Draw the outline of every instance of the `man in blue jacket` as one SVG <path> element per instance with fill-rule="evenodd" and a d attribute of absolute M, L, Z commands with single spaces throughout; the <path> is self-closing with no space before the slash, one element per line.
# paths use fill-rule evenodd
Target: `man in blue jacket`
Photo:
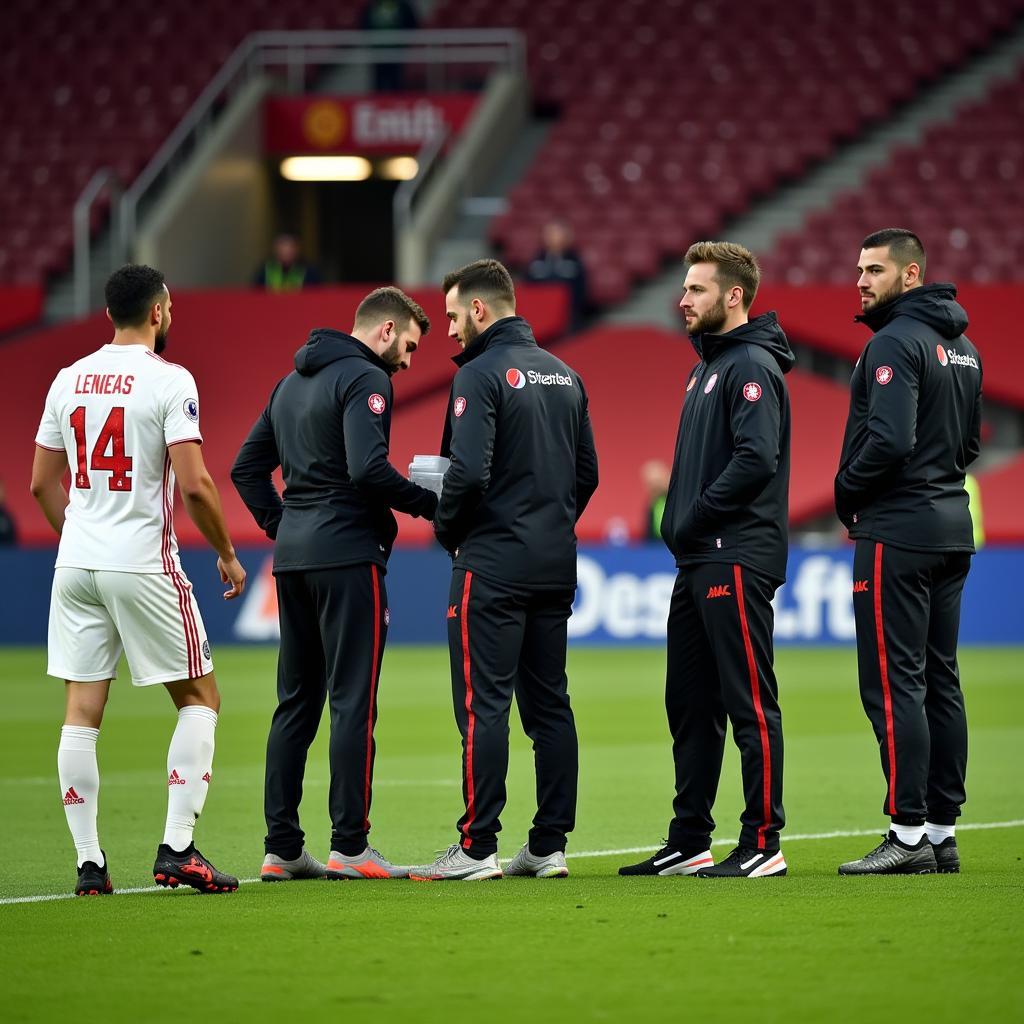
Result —
<path fill-rule="evenodd" d="M 666 846 L 648 860 L 620 869 L 622 875 L 698 875 L 704 877 L 761 877 L 785 875 L 787 869 L 778 838 L 785 821 L 782 800 L 783 735 L 773 663 L 773 595 L 785 577 L 788 548 L 788 491 L 790 464 L 790 404 L 784 377 L 796 360 L 773 312 L 748 319 L 760 278 L 756 258 L 742 246 L 729 242 L 699 242 L 686 253 L 688 268 L 680 307 L 700 361 L 688 375 L 672 473 L 661 530 L 679 570 L 668 617 L 666 702 L 676 773 L 676 796 Z M 722 765 L 727 717 L 740 750 L 745 803 L 738 846 L 717 866 L 711 855 L 712 812 Z"/>

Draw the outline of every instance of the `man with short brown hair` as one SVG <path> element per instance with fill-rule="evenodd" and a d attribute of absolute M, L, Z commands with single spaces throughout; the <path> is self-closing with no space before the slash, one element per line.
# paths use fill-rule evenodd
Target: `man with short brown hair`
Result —
<path fill-rule="evenodd" d="M 778 840 L 785 819 L 782 803 L 783 736 L 773 658 L 773 595 L 785 578 L 788 549 L 788 490 L 790 459 L 790 407 L 784 377 L 796 360 L 773 312 L 747 319 L 760 277 L 754 254 L 731 242 L 700 242 L 689 248 L 681 308 L 700 363 L 689 373 L 661 533 L 679 568 L 668 617 L 666 702 L 676 773 L 674 812 L 665 846 L 650 859 L 619 869 L 622 875 L 698 875 L 702 877 L 763 877 L 785 875 L 787 868 Z M 738 845 L 718 866 L 711 856 L 712 811 L 721 771 L 727 718 L 740 751 L 745 802 Z"/>
<path fill-rule="evenodd" d="M 231 479 L 259 525 L 275 543 L 274 564 L 281 630 L 278 670 L 278 704 L 268 739 L 265 794 L 266 856 L 260 877 L 267 882 L 313 877 L 352 878 L 399 878 L 405 873 L 367 844 L 372 786 L 377 687 L 389 621 L 384 575 L 398 528 L 391 508 L 432 520 L 438 502 L 435 494 L 403 478 L 388 462 L 392 399 L 391 375 L 408 367 L 429 323 L 420 306 L 395 287 L 372 291 L 358 307 L 351 335 L 328 329 L 316 329 L 295 356 L 295 371 L 279 382 L 236 459 Z M 326 697 L 331 705 L 330 764 L 331 853 L 326 867 L 305 850 L 298 814 L 307 751 L 317 730 Z M 280 465 L 287 490 L 282 501 L 270 476 Z"/>

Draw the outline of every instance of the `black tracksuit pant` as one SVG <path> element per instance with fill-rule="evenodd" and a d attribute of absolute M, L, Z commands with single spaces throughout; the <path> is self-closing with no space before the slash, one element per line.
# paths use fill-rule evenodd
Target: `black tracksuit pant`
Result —
<path fill-rule="evenodd" d="M 778 689 L 773 667 L 773 611 L 771 603 L 776 587 L 767 577 L 733 564 L 702 564 L 680 570 L 674 587 L 668 619 L 666 704 L 676 775 L 674 816 L 669 828 L 668 845 L 683 849 L 707 849 L 715 824 L 712 813 L 722 767 L 727 717 L 732 724 L 734 739 L 740 751 L 745 805 L 738 844 L 773 853 L 779 849 L 779 832 L 785 821 L 782 803 L 783 741 Z"/>
<path fill-rule="evenodd" d="M 859 680 L 862 701 L 878 741 L 887 789 L 882 811 L 899 824 L 954 824 L 966 799 L 967 725 L 957 663 L 957 649 L 962 589 L 970 566 L 970 554 L 961 552 L 915 552 L 864 539 L 856 541 L 853 596 L 857 635 Z"/>
<path fill-rule="evenodd" d="M 457 823 L 461 846 L 469 855 L 481 859 L 496 852 L 501 812 L 505 805 L 509 744 L 509 715 L 514 692 L 525 732 L 532 739 L 535 755 L 537 811 L 528 839 L 531 852 L 542 857 L 565 849 L 567 833 L 574 829 L 578 775 L 578 742 L 568 695 L 566 671 L 567 626 L 574 591 L 521 591 L 478 576 L 469 570 L 457 569 L 453 571 L 448 608 L 448 633 L 455 717 L 463 739 L 463 793 L 466 810 Z"/>
<path fill-rule="evenodd" d="M 330 709 L 330 774 L 329 807 L 332 824 L 331 849 L 351 856 L 364 850 L 368 831 L 374 754 L 373 731 L 377 713 L 376 695 L 388 623 L 387 596 L 381 568 L 369 563 L 343 567 L 301 572 L 282 572 L 276 577 L 281 635 L 278 667 L 278 706 L 274 714 L 268 739 L 265 783 L 266 851 L 290 859 L 300 855 L 304 837 L 298 818 L 307 752 L 316 734 L 326 698 Z"/>

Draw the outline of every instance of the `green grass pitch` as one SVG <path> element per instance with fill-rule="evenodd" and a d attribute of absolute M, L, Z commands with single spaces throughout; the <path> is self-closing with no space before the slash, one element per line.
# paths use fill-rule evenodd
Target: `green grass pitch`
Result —
<path fill-rule="evenodd" d="M 788 1020 L 903 1020 L 1022 1019 L 1022 908 L 1024 696 L 1020 649 L 967 649 L 961 659 L 971 732 L 970 796 L 960 837 L 962 875 L 840 880 L 835 865 L 870 848 L 884 827 L 879 756 L 857 696 L 854 654 L 845 650 L 783 650 L 777 658 L 786 731 L 787 878 L 744 882 L 617 878 L 616 868 L 636 854 L 607 852 L 659 844 L 669 817 L 672 773 L 662 701 L 663 651 L 578 649 L 570 654 L 570 675 L 582 749 L 580 803 L 567 880 L 507 879 L 493 883 L 323 882 L 243 886 L 234 896 L 204 897 L 188 892 L 142 892 L 99 898 L 0 905 L 4 1020 L 167 1021 L 446 1021 L 467 1016 L 480 1021 Z M 423 861 L 452 841 L 460 806 L 459 754 L 444 650 L 395 648 L 386 654 L 381 688 L 372 841 L 397 862 Z M 59 798 L 54 756 L 63 706 L 62 685 L 44 677 L 43 651 L 0 651 L 0 899 L 67 892 L 74 882 L 74 857 Z M 223 701 L 213 782 L 197 843 L 219 866 L 251 880 L 262 862 L 262 762 L 274 688 L 274 650 L 221 648 L 215 654 Z M 99 747 L 102 778 L 100 832 L 117 888 L 147 887 L 165 810 L 164 762 L 174 714 L 162 687 L 134 692 L 123 678 L 115 684 Z M 533 810 L 532 755 L 515 721 L 501 855 L 511 856 L 523 840 Z M 311 753 L 303 811 L 308 843 L 320 857 L 327 853 L 326 752 L 321 737 Z M 736 835 L 739 800 L 738 754 L 729 743 L 718 805 L 718 855 Z"/>

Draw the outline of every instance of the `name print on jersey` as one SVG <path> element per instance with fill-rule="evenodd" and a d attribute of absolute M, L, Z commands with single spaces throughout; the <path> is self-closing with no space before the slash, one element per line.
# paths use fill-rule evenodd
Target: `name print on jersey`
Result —
<path fill-rule="evenodd" d="M 74 394 L 131 394 L 134 381 L 134 375 L 109 374 L 98 374 L 89 373 L 76 375 Z"/>

